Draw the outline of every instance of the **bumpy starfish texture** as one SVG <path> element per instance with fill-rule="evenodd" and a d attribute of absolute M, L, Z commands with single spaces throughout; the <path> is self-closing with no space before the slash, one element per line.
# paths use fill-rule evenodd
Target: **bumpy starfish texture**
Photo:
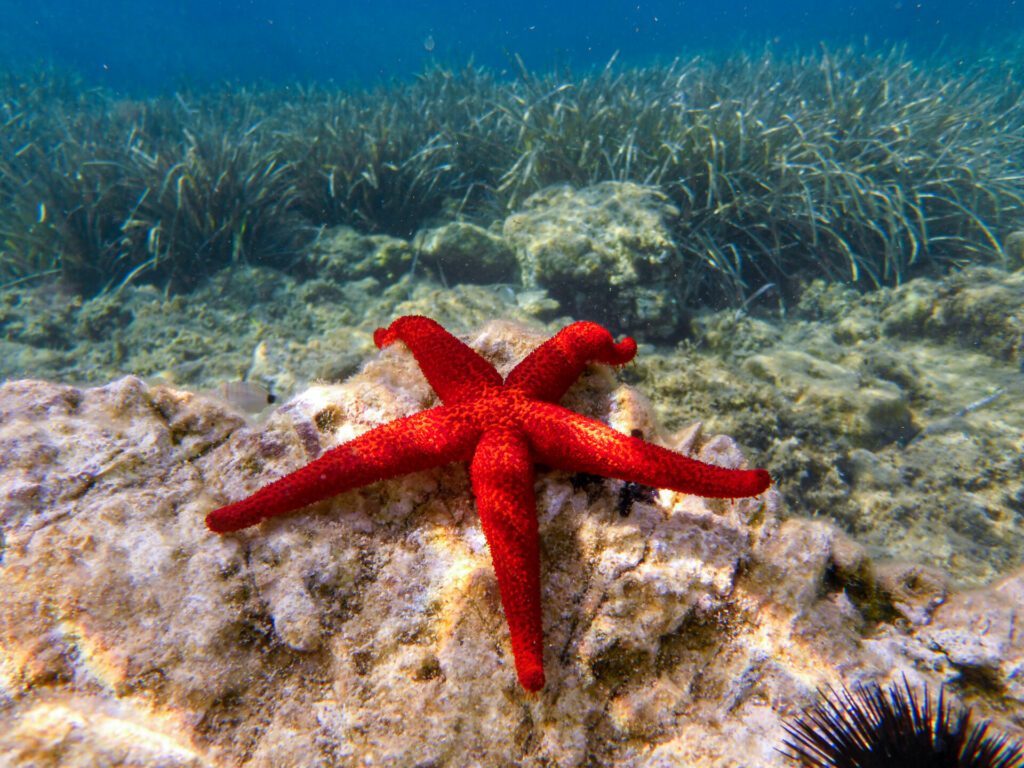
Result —
<path fill-rule="evenodd" d="M 529 691 L 539 691 L 544 685 L 538 526 L 534 494 L 534 465 L 612 477 L 639 484 L 709 497 L 734 498 L 758 495 L 769 487 L 772 479 L 764 469 L 734 470 L 706 464 L 615 430 L 556 404 L 590 362 L 623 365 L 635 357 L 637 345 L 629 336 L 616 344 L 607 329 L 590 322 L 573 323 L 542 344 L 512 370 L 504 382 L 492 365 L 432 319 L 408 315 L 375 332 L 374 341 L 380 349 L 400 340 L 409 348 L 443 405 L 384 424 L 331 450 L 308 465 L 264 487 L 252 496 L 209 513 L 206 524 L 215 533 L 232 532 L 370 483 L 458 461 L 469 461 L 472 489 L 495 569 L 519 681 Z"/>

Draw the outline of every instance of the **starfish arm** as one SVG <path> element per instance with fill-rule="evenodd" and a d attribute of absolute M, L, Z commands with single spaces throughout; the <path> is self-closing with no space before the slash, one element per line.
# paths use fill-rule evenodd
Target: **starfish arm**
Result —
<path fill-rule="evenodd" d="M 509 628 L 513 655 L 519 681 L 527 691 L 539 691 L 544 684 L 538 528 L 534 492 L 534 468 L 528 442 L 521 432 L 505 427 L 497 427 L 485 432 L 476 449 L 470 467 L 471 481 L 482 526 L 490 548 L 503 608 Z"/>
<path fill-rule="evenodd" d="M 608 329 L 591 322 L 576 322 L 566 327 L 538 347 L 512 370 L 506 379 L 506 386 L 516 389 L 529 397 L 550 402 L 557 402 L 577 379 L 589 362 L 599 362 L 615 365 L 622 365 L 633 359 L 637 350 L 636 342 L 628 336 L 616 345 Z"/>
<path fill-rule="evenodd" d="M 374 343 L 382 349 L 399 340 L 405 343 L 414 356 L 428 381 L 443 402 L 449 404 L 465 400 L 480 394 L 488 387 L 496 387 L 502 384 L 501 376 L 490 363 L 432 319 L 421 316 L 404 316 L 395 320 L 387 329 L 379 328 L 374 333 Z"/>
<path fill-rule="evenodd" d="M 207 528 L 218 533 L 234 531 L 257 524 L 264 519 L 284 514 L 363 485 L 460 460 L 468 460 L 479 432 L 470 422 L 456 417 L 448 407 L 440 406 L 377 427 L 354 439 L 332 449 L 308 465 L 269 484 L 249 497 L 211 512 L 206 519 Z"/>
<path fill-rule="evenodd" d="M 537 461 L 559 469 L 608 476 L 657 488 L 664 488 L 706 497 L 731 498 L 754 496 L 766 491 L 772 480 L 764 469 L 745 470 L 727 469 L 702 462 L 634 437 L 621 434 L 604 424 L 553 404 L 535 403 L 524 426 Z"/>

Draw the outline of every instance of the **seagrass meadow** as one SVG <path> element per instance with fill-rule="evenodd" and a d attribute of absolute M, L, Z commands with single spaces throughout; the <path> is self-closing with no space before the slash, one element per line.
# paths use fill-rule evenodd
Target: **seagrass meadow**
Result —
<path fill-rule="evenodd" d="M 899 284 L 909 277 L 971 262 L 1002 263 L 1006 238 L 1020 226 L 1024 209 L 1024 105 L 1019 69 L 996 61 L 914 62 L 900 50 L 820 49 L 812 53 L 684 60 L 642 68 L 621 68 L 613 61 L 599 71 L 531 73 L 516 60 L 508 73 L 474 67 L 430 69 L 414 80 L 355 92 L 314 87 L 222 89 L 135 100 L 84 87 L 74 77 L 49 70 L 1 76 L 0 93 L 0 287 L 57 278 L 66 289 L 88 298 L 133 283 L 150 283 L 174 293 L 190 291 L 208 275 L 238 262 L 284 270 L 303 270 L 302 255 L 325 228 L 337 225 L 409 238 L 421 227 L 457 216 L 486 225 L 515 210 L 532 193 L 559 182 L 581 187 L 605 181 L 631 181 L 660 190 L 679 212 L 673 221 L 680 301 L 739 305 L 763 284 L 817 276 L 867 287 Z"/>

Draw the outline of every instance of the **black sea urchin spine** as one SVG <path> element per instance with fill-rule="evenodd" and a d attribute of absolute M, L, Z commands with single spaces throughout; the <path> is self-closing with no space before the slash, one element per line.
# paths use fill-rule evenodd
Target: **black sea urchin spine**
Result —
<path fill-rule="evenodd" d="M 800 718 L 784 727 L 788 735 L 782 753 L 798 764 L 812 768 L 1020 768 L 1024 763 L 1022 745 L 1004 735 L 990 735 L 987 720 L 971 726 L 971 711 L 948 703 L 941 688 L 934 709 L 926 686 L 919 700 L 904 677 L 903 683 L 883 689 L 876 685 L 861 686 L 823 693 L 819 702 Z"/>

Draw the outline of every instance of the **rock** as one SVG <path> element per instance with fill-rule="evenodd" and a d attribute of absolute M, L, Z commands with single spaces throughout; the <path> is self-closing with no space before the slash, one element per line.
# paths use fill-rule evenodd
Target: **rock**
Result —
<path fill-rule="evenodd" d="M 1017 270 L 1024 266 L 1024 230 L 1017 230 L 1010 233 L 1006 238 L 1003 246 L 1003 250 L 1006 257 L 1008 267 L 1012 270 Z"/>
<path fill-rule="evenodd" d="M 987 588 L 967 591 L 954 595 L 936 610 L 931 624 L 922 631 L 922 638 L 932 643 L 946 658 L 963 679 L 972 679 L 998 690 L 1008 702 L 1012 702 L 1015 721 L 1024 726 L 1024 636 L 1017 625 L 1024 600 L 1024 570 L 1018 570 Z"/>
<path fill-rule="evenodd" d="M 683 313 L 674 298 L 679 292 L 671 282 L 677 277 L 680 263 L 669 225 L 679 213 L 657 189 L 628 182 L 605 182 L 579 190 L 565 184 L 536 192 L 523 203 L 522 209 L 504 220 L 503 236 L 515 249 L 524 286 L 531 288 L 544 287 L 572 314 L 605 323 L 618 330 L 636 332 L 649 339 L 670 338 L 677 332 Z"/>
<path fill-rule="evenodd" d="M 782 723 L 812 701 L 817 685 L 895 680 L 905 673 L 913 684 L 959 681 L 955 691 L 1015 737 L 1024 732 L 1015 680 L 1020 642 L 1008 630 L 1013 612 L 1024 609 L 1022 590 L 1004 584 L 937 608 L 932 626 L 877 615 L 874 605 L 898 604 L 895 581 L 878 578 L 866 553 L 825 523 L 778 519 L 779 495 L 725 502 L 660 491 L 620 515 L 615 481 L 588 481 L 542 470 L 537 481 L 548 685 L 538 696 L 517 685 L 489 553 L 472 504 L 465 467 L 453 466 L 363 488 L 236 535 L 216 537 L 203 526 L 204 516 L 373 426 L 437 402 L 406 350 L 395 344 L 345 383 L 312 387 L 281 407 L 262 425 L 249 425 L 215 401 L 129 377 L 92 390 L 28 380 L 0 386 L 0 522 L 4 534 L 0 578 L 0 751 L 17 766 L 107 764 L 151 766 L 465 765 L 467 754 L 483 765 L 781 766 Z M 598 366 L 571 389 L 564 404 L 657 441 L 659 432 L 645 400 Z M 472 345 L 505 372 L 542 338 L 510 323 L 492 323 L 471 337 Z M 735 443 L 694 426 L 670 442 L 731 466 L 743 461 Z M 991 616 L 993 642 L 972 646 L 971 631 Z"/>
<path fill-rule="evenodd" d="M 410 272 L 416 252 L 408 241 L 386 235 L 366 235 L 350 227 L 340 226 L 321 233 L 311 249 L 306 266 L 311 276 L 340 283 L 370 277 L 391 283 Z"/>
<path fill-rule="evenodd" d="M 735 436 L 751 453 L 751 461 L 771 470 L 792 514 L 829 518 L 881 557 L 910 562 L 927 551 L 930 564 L 949 572 L 956 584 L 978 586 L 992 581 L 1024 561 L 1024 489 L 1020 467 L 1020 436 L 1024 431 L 1023 377 L 1010 338 L 1021 311 L 1009 300 L 1021 275 L 998 270 L 969 268 L 936 281 L 916 279 L 899 288 L 864 293 L 821 281 L 812 282 L 783 319 L 764 314 L 737 317 L 735 310 L 695 312 L 689 323 L 690 337 L 673 351 L 661 349 L 640 356 L 632 369 L 656 405 L 661 421 L 677 429 L 700 416 L 712 429 Z M 962 337 L 953 326 L 934 325 L 927 319 L 940 317 L 942 300 L 975 291 L 1003 296 L 1005 316 L 991 321 L 992 337 L 982 342 L 982 322 Z M 916 318 L 897 332 L 885 329 L 887 320 L 903 315 Z"/>
<path fill-rule="evenodd" d="M 500 237 L 479 226 L 466 222 L 452 222 L 437 228 L 419 232 L 414 240 L 414 245 L 426 264 L 438 266 L 448 283 L 508 283 L 516 281 L 519 277 L 518 265 L 511 247 Z"/>
<path fill-rule="evenodd" d="M 83 337 L 93 340 L 105 338 L 129 324 L 133 318 L 131 311 L 122 304 L 115 293 L 104 293 L 83 303 L 74 324 L 76 337 Z"/>
<path fill-rule="evenodd" d="M 521 291 L 515 294 L 515 300 L 518 307 L 525 312 L 533 316 L 539 317 L 552 314 L 558 310 L 559 306 L 558 302 L 549 297 L 546 290 L 533 290 Z"/>
<path fill-rule="evenodd" d="M 205 768 L 211 764 L 187 744 L 187 735 L 183 732 L 178 740 L 168 738 L 167 732 L 174 729 L 172 724 L 162 720 L 150 721 L 140 711 L 125 710 L 101 696 L 92 697 L 83 695 L 49 703 L 41 703 L 27 711 L 11 729 L 0 735 L 0 749 L 6 766 L 59 766 L 63 768 L 93 768 L 97 766 L 117 766 L 121 768 Z"/>
<path fill-rule="evenodd" d="M 935 610 L 946 602 L 950 593 L 948 578 L 940 571 L 926 564 L 915 564 L 892 561 L 881 565 L 875 569 L 875 574 L 880 590 L 888 596 L 894 609 L 907 620 L 917 625 L 925 625 L 930 622 Z"/>
<path fill-rule="evenodd" d="M 1008 275 L 1004 271 L 992 268 L 973 266 L 940 281 L 925 279 L 915 280 L 895 290 L 891 303 L 882 314 L 883 328 L 887 333 L 900 336 L 920 336 L 938 340 L 955 339 L 958 344 L 970 350 L 981 350 L 997 358 L 1020 364 L 1024 359 L 1024 271 L 1020 270 Z"/>
<path fill-rule="evenodd" d="M 26 291 L 6 290 L 0 291 L 0 328 L 4 340 L 54 350 L 68 349 L 72 344 L 77 322 L 76 315 L 82 308 L 82 298 L 68 295 L 54 286 L 48 286 L 45 291 Z"/>
<path fill-rule="evenodd" d="M 909 440 L 914 433 L 912 417 L 906 393 L 894 383 L 881 379 L 866 382 L 859 372 L 803 351 L 777 348 L 748 358 L 743 367 L 749 373 L 771 383 L 793 400 L 796 408 L 819 414 L 819 418 L 833 422 L 856 446 L 874 449 L 897 440 Z"/>

